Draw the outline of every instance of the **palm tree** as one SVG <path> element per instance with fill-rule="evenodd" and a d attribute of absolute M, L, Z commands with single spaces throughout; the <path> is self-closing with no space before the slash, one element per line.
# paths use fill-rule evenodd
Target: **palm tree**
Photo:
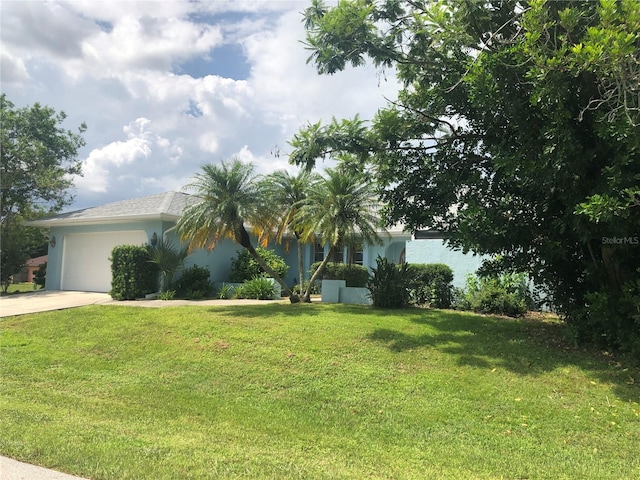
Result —
<path fill-rule="evenodd" d="M 287 232 L 292 232 L 297 241 L 298 276 L 302 293 L 302 287 L 304 278 L 303 251 L 301 247 L 301 239 L 306 226 L 297 221 L 296 216 L 302 204 L 307 197 L 307 193 L 314 185 L 322 179 L 318 174 L 302 170 L 295 176 L 284 170 L 278 170 L 263 178 L 263 187 L 270 204 L 275 207 L 274 225 L 277 241 L 281 242 Z"/>
<path fill-rule="evenodd" d="M 267 234 L 265 227 L 267 204 L 259 182 L 254 174 L 254 165 L 242 163 L 239 159 L 235 158 L 228 162 L 223 162 L 219 165 L 207 164 L 202 166 L 202 172 L 195 175 L 194 181 L 184 188 L 202 198 L 202 201 L 187 208 L 177 225 L 177 230 L 182 240 L 188 240 L 191 248 L 204 248 L 213 249 L 218 242 L 225 238 L 230 238 L 245 248 L 261 267 L 280 284 L 292 303 L 298 302 L 299 298 L 264 260 L 255 249 L 251 242 L 249 233 L 245 226 L 245 222 L 252 226 L 260 241 L 266 244 Z"/>
<path fill-rule="evenodd" d="M 364 174 L 349 169 L 337 167 L 336 169 L 327 168 L 321 181 L 311 185 L 306 200 L 302 201 L 295 220 L 306 226 L 301 237 L 302 242 L 316 236 L 320 237 L 324 243 L 331 247 L 352 246 L 362 242 L 378 245 L 382 243 L 377 227 L 379 220 L 379 201 L 371 182 L 367 180 Z M 309 302 L 311 286 L 322 274 L 331 256 L 326 255 L 319 267 L 314 273 L 303 296 L 304 302 Z"/>
<path fill-rule="evenodd" d="M 183 266 L 188 254 L 187 248 L 178 248 L 174 246 L 172 242 L 160 239 L 157 245 L 150 249 L 150 263 L 156 264 L 160 272 L 159 291 L 164 292 L 169 286 L 176 272 Z"/>

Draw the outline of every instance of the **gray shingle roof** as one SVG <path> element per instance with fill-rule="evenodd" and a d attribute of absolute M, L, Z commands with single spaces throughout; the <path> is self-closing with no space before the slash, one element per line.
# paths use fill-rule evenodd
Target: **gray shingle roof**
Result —
<path fill-rule="evenodd" d="M 147 219 L 176 220 L 181 216 L 185 208 L 199 201 L 199 197 L 173 191 L 148 196 L 124 200 L 103 205 L 60 214 L 52 217 L 27 222 L 30 226 L 44 227 L 90 223 L 111 223 Z"/>

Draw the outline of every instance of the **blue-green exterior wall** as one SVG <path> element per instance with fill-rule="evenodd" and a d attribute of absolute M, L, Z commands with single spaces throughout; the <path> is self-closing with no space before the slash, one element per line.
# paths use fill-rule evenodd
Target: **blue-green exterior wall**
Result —
<path fill-rule="evenodd" d="M 448 265 L 453 271 L 454 277 L 453 283 L 454 287 L 463 288 L 465 285 L 467 275 L 475 273 L 480 266 L 484 258 L 470 253 L 465 254 L 460 251 L 454 251 L 447 247 L 442 239 L 420 239 L 408 241 L 406 245 L 406 263 L 415 264 L 440 263 Z"/>

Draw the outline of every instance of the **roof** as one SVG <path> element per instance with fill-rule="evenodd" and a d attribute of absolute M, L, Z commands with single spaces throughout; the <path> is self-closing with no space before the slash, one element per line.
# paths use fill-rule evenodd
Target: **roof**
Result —
<path fill-rule="evenodd" d="M 28 226 L 43 227 L 88 224 L 103 224 L 129 222 L 144 220 L 158 220 L 175 221 L 179 219 L 185 208 L 199 201 L 199 197 L 173 191 L 148 196 L 124 200 L 103 205 L 60 214 L 51 217 L 25 222 Z"/>
<path fill-rule="evenodd" d="M 43 256 L 35 257 L 36 258 L 31 258 L 26 262 L 26 266 L 29 267 L 38 267 L 43 264 L 47 262 L 48 258 L 48 254 Z"/>

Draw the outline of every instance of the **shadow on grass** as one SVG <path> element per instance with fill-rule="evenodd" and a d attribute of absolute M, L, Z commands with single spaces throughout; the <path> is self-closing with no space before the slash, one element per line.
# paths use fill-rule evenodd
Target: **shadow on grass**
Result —
<path fill-rule="evenodd" d="M 537 375 L 563 367 L 574 366 L 593 373 L 604 383 L 612 384 L 615 392 L 619 397 L 629 401 L 638 401 L 640 397 L 640 368 L 622 364 L 601 353 L 576 349 L 566 344 L 563 334 L 565 325 L 558 321 L 488 317 L 452 311 L 424 310 L 418 315 L 410 315 L 409 322 L 426 326 L 427 332 L 409 333 L 404 329 L 377 328 L 369 335 L 369 339 L 383 344 L 394 353 L 421 348 L 433 348 L 453 356 L 458 365 L 490 370 L 497 367 L 501 367 L 520 375 Z"/>
<path fill-rule="evenodd" d="M 273 303 L 266 303 L 264 304 L 217 306 L 207 308 L 207 312 L 226 317 L 240 317 L 263 318 L 270 318 L 277 317 L 292 318 L 304 316 L 309 317 L 314 317 L 322 314 L 322 308 L 318 309 L 318 304 L 295 304 Z"/>
<path fill-rule="evenodd" d="M 421 348 L 434 349 L 452 356 L 458 365 L 490 370 L 499 366 L 522 376 L 534 376 L 560 368 L 572 366 L 591 372 L 603 382 L 614 385 L 614 391 L 621 398 L 633 401 L 640 399 L 640 368 L 622 364 L 597 352 L 585 351 L 571 347 L 564 339 L 565 326 L 562 322 L 537 319 L 517 319 L 476 315 L 465 312 L 425 309 L 383 310 L 365 306 L 325 304 L 314 303 L 293 305 L 279 304 L 222 306 L 207 309 L 212 313 L 230 318 L 236 317 L 301 319 L 311 317 L 316 318 L 330 312 L 348 316 L 364 317 L 371 320 L 371 332 L 364 337 L 398 353 Z M 392 316 L 397 318 L 398 328 L 389 328 L 389 320 Z"/>

